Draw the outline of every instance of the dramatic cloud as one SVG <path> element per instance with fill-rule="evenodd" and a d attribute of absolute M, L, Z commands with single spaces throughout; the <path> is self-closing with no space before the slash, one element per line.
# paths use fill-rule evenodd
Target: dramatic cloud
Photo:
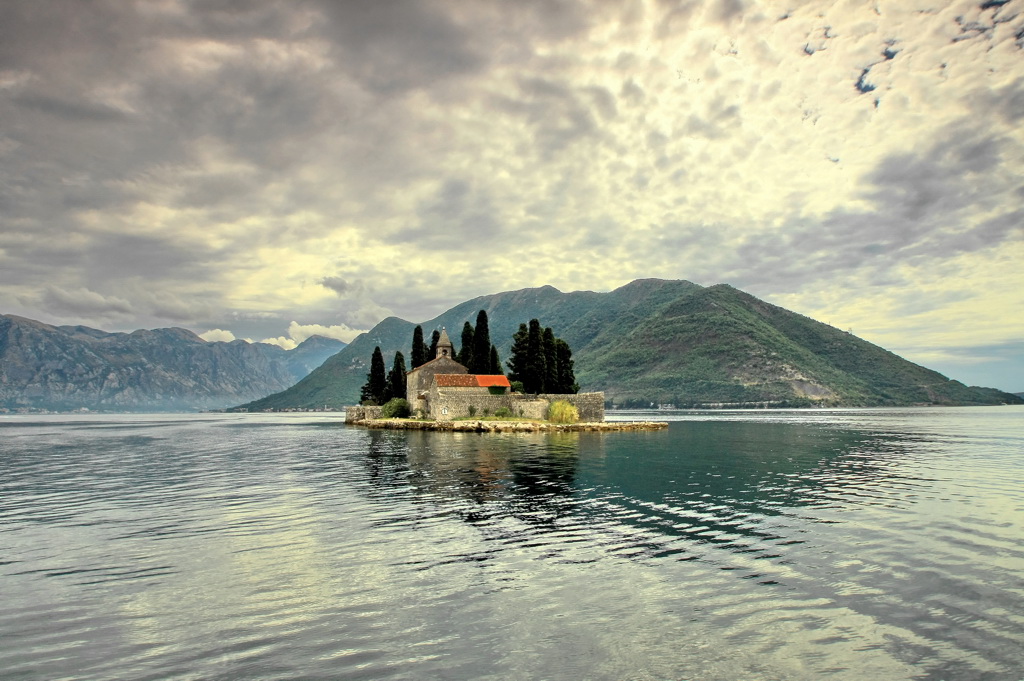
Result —
<path fill-rule="evenodd" d="M 1024 1 L 926 0 L 922 3 L 805 2 L 783 7 L 767 0 L 605 2 L 594 0 L 332 2 L 327 0 L 249 3 L 17 0 L 5 4 L 0 25 L 0 289 L 11 313 L 63 323 L 86 323 L 118 330 L 179 324 L 222 338 L 270 338 L 287 347 L 317 332 L 346 340 L 391 314 L 420 322 L 469 297 L 528 286 L 607 290 L 639 277 L 683 278 L 706 284 L 729 282 L 765 299 L 835 324 L 970 383 L 997 375 L 990 362 L 1006 368 L 998 387 L 1024 390 L 1024 372 L 1010 359 L 1024 332 L 1012 311 L 1024 306 L 1019 264 L 1024 256 L 1024 71 Z"/>

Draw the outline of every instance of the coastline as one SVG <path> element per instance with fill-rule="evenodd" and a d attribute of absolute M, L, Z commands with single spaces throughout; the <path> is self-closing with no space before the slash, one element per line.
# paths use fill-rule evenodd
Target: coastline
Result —
<path fill-rule="evenodd" d="M 501 421 L 481 420 L 435 421 L 404 419 L 363 419 L 350 424 L 373 429 L 415 430 L 492 433 L 511 432 L 590 432 L 597 431 L 604 432 L 661 430 L 669 428 L 667 422 L 640 421 L 634 422 L 585 422 L 570 424 L 562 424 L 534 421 Z"/>

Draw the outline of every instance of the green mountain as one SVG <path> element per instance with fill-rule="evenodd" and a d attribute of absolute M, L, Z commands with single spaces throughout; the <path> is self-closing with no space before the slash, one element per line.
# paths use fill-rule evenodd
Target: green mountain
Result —
<path fill-rule="evenodd" d="M 608 293 L 580 291 L 565 294 L 550 286 L 494 294 L 469 300 L 422 324 L 427 339 L 432 330 L 445 327 L 456 342 L 465 321 L 474 322 L 479 309 L 487 310 L 491 337 L 506 360 L 512 336 L 520 323 L 536 317 L 573 347 L 577 378 L 584 391 L 600 390 L 617 405 L 668 403 L 684 406 L 719 404 L 752 404 L 846 406 L 1023 403 L 1019 397 L 991 389 L 970 387 L 906 360 L 846 332 L 767 303 L 725 284 L 705 288 L 687 281 L 638 280 Z M 408 356 L 414 324 L 394 317 L 382 321 L 289 389 L 242 406 L 251 410 L 344 406 L 357 402 L 374 346 L 380 345 L 388 367 L 396 350 Z"/>

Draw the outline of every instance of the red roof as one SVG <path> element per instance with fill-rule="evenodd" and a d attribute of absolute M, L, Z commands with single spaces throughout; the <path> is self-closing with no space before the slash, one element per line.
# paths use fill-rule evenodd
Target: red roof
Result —
<path fill-rule="evenodd" d="M 476 375 L 474 376 L 477 380 L 477 385 L 481 387 L 502 387 L 511 388 L 510 383 L 507 377 L 503 375 Z"/>
<path fill-rule="evenodd" d="M 439 387 L 510 387 L 510 384 L 506 376 L 500 375 L 445 374 L 437 374 L 434 378 Z"/>

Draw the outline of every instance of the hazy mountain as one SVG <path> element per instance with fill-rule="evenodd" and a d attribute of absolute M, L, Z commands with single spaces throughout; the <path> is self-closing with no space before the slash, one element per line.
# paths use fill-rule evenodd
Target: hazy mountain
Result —
<path fill-rule="evenodd" d="M 277 345 L 262 343 L 252 344 L 273 360 L 283 362 L 295 382 L 302 379 L 322 364 L 325 360 L 345 347 L 346 343 L 339 340 L 314 335 L 308 338 L 292 350 L 285 350 Z"/>
<path fill-rule="evenodd" d="M 769 403 L 799 406 L 822 405 L 994 404 L 1021 401 L 1015 396 L 992 389 L 968 387 L 838 329 L 765 302 L 724 284 L 705 288 L 690 282 L 647 279 L 633 282 L 608 293 L 582 292 L 563 293 L 549 286 L 483 296 L 461 304 L 422 325 L 427 339 L 434 328 L 446 327 L 457 344 L 465 320 L 473 323 L 480 308 L 487 311 L 492 342 L 497 344 L 503 360 L 507 359 L 512 336 L 520 323 L 536 317 L 573 347 L 578 380 L 584 390 L 603 390 L 616 404 L 671 403 L 681 406 L 715 403 Z M 289 389 L 245 405 L 252 410 L 356 404 L 374 346 L 380 345 L 389 368 L 395 351 L 401 350 L 408 360 L 414 323 L 391 317 L 381 322 Z"/>
<path fill-rule="evenodd" d="M 54 326 L 16 316 L 0 315 L 0 408 L 74 409 L 144 411 L 225 407 L 288 387 L 346 345 L 342 342 L 318 337 L 311 338 L 289 352 L 276 346 L 242 341 L 207 342 L 188 330 L 176 328 L 137 331 L 130 333 L 111 333 L 82 326 Z"/>

